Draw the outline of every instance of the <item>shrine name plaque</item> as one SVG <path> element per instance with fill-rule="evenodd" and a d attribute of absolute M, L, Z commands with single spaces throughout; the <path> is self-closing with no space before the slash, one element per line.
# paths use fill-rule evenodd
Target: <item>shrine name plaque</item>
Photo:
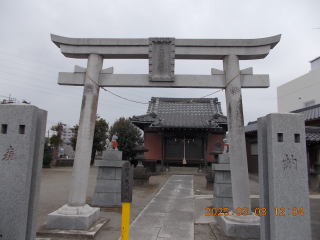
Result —
<path fill-rule="evenodd" d="M 174 71 L 175 49 L 175 38 L 149 38 L 149 81 L 162 82 L 174 82 Z"/>

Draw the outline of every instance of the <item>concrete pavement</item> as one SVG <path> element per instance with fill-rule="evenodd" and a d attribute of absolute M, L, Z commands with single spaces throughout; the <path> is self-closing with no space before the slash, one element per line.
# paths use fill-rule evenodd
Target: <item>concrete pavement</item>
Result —
<path fill-rule="evenodd" d="M 47 214 L 60 207 L 67 202 L 72 171 L 72 167 L 64 167 L 53 169 L 43 169 L 41 184 L 39 209 L 38 218 L 38 227 L 46 221 Z M 204 175 L 190 175 L 187 177 L 192 177 L 193 198 L 194 240 L 217 239 L 213 233 L 208 223 L 215 223 L 215 216 L 205 216 L 207 206 L 212 208 L 212 198 L 213 190 L 206 188 L 206 180 Z M 172 198 L 164 196 L 164 198 L 156 197 L 163 186 L 166 193 L 169 193 L 170 186 L 165 187 L 168 180 L 171 176 L 170 174 L 162 174 L 156 175 L 150 177 L 150 183 L 148 188 L 136 187 L 133 190 L 133 201 L 131 205 L 131 212 L 130 221 L 132 226 L 134 226 L 133 222 L 144 209 L 146 211 L 149 204 L 153 207 L 156 204 L 150 204 L 156 202 L 163 205 Z M 101 208 L 101 217 L 106 217 L 110 219 L 105 228 L 101 230 L 95 239 L 100 240 L 117 240 L 121 233 L 121 209 L 117 208 Z M 311 220 L 311 224 L 313 240 L 320 239 L 320 197 L 319 192 L 313 192 L 310 196 Z M 250 175 L 250 189 L 252 209 L 259 207 L 259 185 L 256 177 Z M 89 184 L 86 202 L 91 205 L 97 173 L 97 167 L 91 167 L 90 172 Z M 160 217 L 165 213 L 169 214 L 172 212 L 160 212 L 166 210 L 153 211 L 150 207 L 149 212 L 153 212 Z M 143 239 L 148 240 L 150 236 L 146 231 Z M 188 189 L 191 195 L 190 186 L 187 188 L 186 185 L 181 185 L 181 187 Z M 179 186 L 179 181 L 176 181 L 175 187 Z M 176 203 L 174 210 L 178 210 Z M 183 208 L 178 211 L 182 212 Z M 164 234 L 159 236 L 165 237 Z"/>
<path fill-rule="evenodd" d="M 193 175 L 173 175 L 155 196 L 151 201 L 142 211 L 136 219 L 132 223 L 130 227 L 130 240 L 137 240 L 146 239 L 146 237 L 151 240 L 180 240 L 178 239 L 190 240 L 194 240 L 194 208 Z"/>

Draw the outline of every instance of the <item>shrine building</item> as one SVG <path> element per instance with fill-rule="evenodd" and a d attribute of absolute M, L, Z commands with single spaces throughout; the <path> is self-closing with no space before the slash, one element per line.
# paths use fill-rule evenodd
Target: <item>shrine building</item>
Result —
<path fill-rule="evenodd" d="M 134 116 L 129 119 L 132 123 L 144 131 L 145 147 L 150 150 L 144 154 L 147 161 L 161 160 L 162 164 L 182 166 L 184 157 L 188 166 L 197 166 L 202 165 L 207 167 L 214 158 L 214 156 L 209 154 L 215 147 L 216 142 L 219 140 L 223 148 L 223 141 L 227 128 L 227 117 L 222 114 L 221 105 L 217 98 L 203 98 L 190 100 L 185 98 L 173 98 L 151 97 L 146 115 Z"/>

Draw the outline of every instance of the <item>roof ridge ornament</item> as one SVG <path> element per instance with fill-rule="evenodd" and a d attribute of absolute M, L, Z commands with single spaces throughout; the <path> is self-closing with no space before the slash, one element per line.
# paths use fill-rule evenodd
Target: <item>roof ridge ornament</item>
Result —
<path fill-rule="evenodd" d="M 149 114 L 151 117 L 156 118 L 157 116 L 158 115 L 154 112 L 153 112 Z"/>

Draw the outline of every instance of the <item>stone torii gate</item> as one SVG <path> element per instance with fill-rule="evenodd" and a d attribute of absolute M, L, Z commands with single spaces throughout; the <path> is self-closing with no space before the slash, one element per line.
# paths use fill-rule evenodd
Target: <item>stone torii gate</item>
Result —
<path fill-rule="evenodd" d="M 227 108 L 229 140 L 230 144 L 230 160 L 233 202 L 234 209 L 238 208 L 251 210 L 249 182 L 246 151 L 241 88 L 269 88 L 269 75 L 253 75 L 252 67 L 239 71 L 239 60 L 264 59 L 280 40 L 281 35 L 258 39 L 186 39 L 164 38 L 134 39 L 113 39 L 67 38 L 51 34 L 51 40 L 59 47 L 64 57 L 83 59 L 88 59 L 87 68 L 75 67 L 74 73 L 59 72 L 58 85 L 84 86 L 76 150 L 69 200 L 68 204 L 48 216 L 47 228 L 74 229 L 82 229 L 87 230 L 99 217 L 99 209 L 92 208 L 85 204 L 90 164 L 90 160 L 99 92 L 99 87 L 139 87 L 162 88 L 225 88 L 226 104 Z M 174 68 L 175 59 L 206 60 L 223 60 L 223 71 L 211 68 L 211 75 L 174 75 Z M 113 74 L 113 68 L 102 69 L 103 59 L 149 59 L 149 74 Z M 49 225 L 55 220 L 68 218 L 70 222 L 81 221 L 78 215 L 86 215 L 90 223 L 85 225 L 80 222 L 68 227 L 65 223 L 58 225 Z M 240 222 L 257 222 L 252 216 L 241 216 Z M 232 220 L 237 222 L 237 218 Z"/>

